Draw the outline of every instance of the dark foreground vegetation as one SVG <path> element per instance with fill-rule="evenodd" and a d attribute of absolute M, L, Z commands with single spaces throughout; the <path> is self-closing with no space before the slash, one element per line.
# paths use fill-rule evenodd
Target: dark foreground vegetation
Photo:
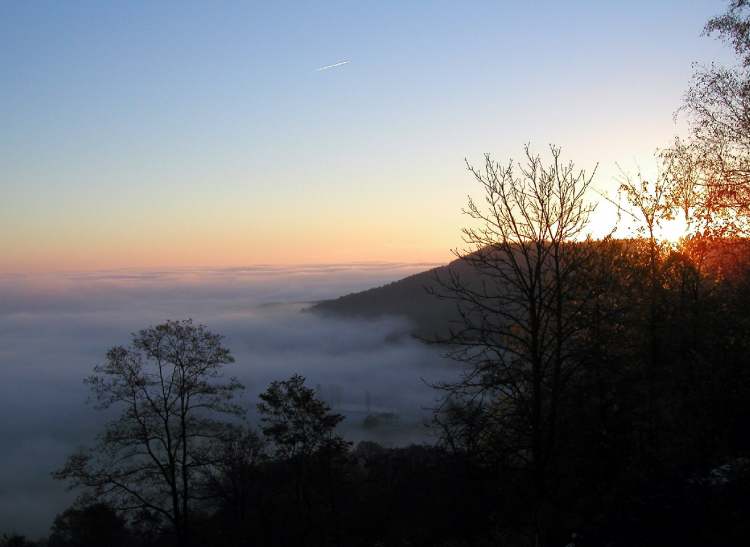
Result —
<path fill-rule="evenodd" d="M 92 452 L 74 456 L 58 474 L 83 488 L 84 497 L 53 522 L 47 546 L 241 546 L 387 546 L 580 545 L 743 545 L 750 532 L 750 372 L 750 242 L 738 239 L 708 242 L 697 238 L 677 248 L 664 245 L 655 248 L 646 240 L 586 242 L 585 294 L 596 287 L 598 296 L 577 306 L 575 343 L 564 345 L 573 355 L 566 361 L 553 416 L 552 377 L 545 375 L 539 402 L 530 389 L 520 395 L 510 393 L 511 381 L 493 376 L 483 378 L 480 397 L 461 397 L 454 389 L 435 421 L 443 433 L 439 445 L 386 448 L 365 441 L 353 448 L 334 432 L 340 420 L 298 376 L 272 384 L 258 402 L 261 420 L 255 429 L 233 419 L 217 420 L 220 414 L 234 415 L 235 382 L 218 383 L 204 363 L 230 360 L 216 336 L 188 322 L 173 322 L 137 333 L 131 347 L 115 349 L 90 383 L 105 402 L 119 393 L 122 416 L 110 425 Z M 530 369 L 493 361 L 493 375 Z M 523 407 L 537 403 L 544 418 L 537 422 Z M 179 408 L 183 398 L 201 402 L 183 416 Z M 6 538 L 4 545 L 31 545 L 18 538 Z M 544 437 L 543 448 L 534 448 L 535 430 Z M 160 359 L 169 378 L 158 374 Z"/>
<path fill-rule="evenodd" d="M 577 546 L 746 545 L 750 533 L 750 115 L 750 21 L 745 0 L 733 0 L 726 15 L 710 21 L 705 30 L 725 38 L 739 54 L 739 67 L 699 69 L 684 104 L 694 132 L 658 154 L 661 170 L 655 180 L 623 176 L 621 215 L 638 223 L 638 237 L 583 239 L 592 206 L 587 200 L 594 174 L 578 170 L 553 146 L 546 160 L 527 149 L 524 162 L 501 164 L 487 156 L 483 167 L 468 166 L 482 193 L 465 208 L 471 221 L 453 267 L 437 270 L 428 292 L 451 312 L 433 336 L 420 335 L 453 358 L 461 375 L 453 382 L 435 386 L 445 397 L 433 417 L 438 444 L 391 449 L 364 442 L 354 447 L 335 432 L 341 420 L 298 375 L 272 383 L 257 402 L 259 423 L 246 423 L 240 384 L 222 374 L 233 360 L 221 337 L 190 321 L 172 321 L 137 332 L 128 346 L 112 348 L 88 380 L 94 402 L 112 417 L 94 445 L 71 456 L 54 475 L 80 491 L 79 502 L 56 517 L 45 545 L 56 546 L 490 546 Z M 689 229 L 679 243 L 660 241 L 659 226 L 680 215 Z M 23 537 L 3 537 L 2 546 L 30 545 Z"/>

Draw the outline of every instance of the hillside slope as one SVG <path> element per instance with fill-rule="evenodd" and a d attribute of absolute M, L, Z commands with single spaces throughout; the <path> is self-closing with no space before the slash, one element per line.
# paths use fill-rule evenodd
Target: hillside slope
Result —
<path fill-rule="evenodd" d="M 462 261 L 456 260 L 448 265 L 428 270 L 382 286 L 317 303 L 311 309 L 314 313 L 329 314 L 346 317 L 373 318 L 391 316 L 404 317 L 411 321 L 414 327 L 412 333 L 421 337 L 430 337 L 447 334 L 449 322 L 458 318 L 455 304 L 428 293 L 429 288 L 439 288 L 438 279 L 448 279 L 448 269 L 468 274 L 468 268 Z"/>

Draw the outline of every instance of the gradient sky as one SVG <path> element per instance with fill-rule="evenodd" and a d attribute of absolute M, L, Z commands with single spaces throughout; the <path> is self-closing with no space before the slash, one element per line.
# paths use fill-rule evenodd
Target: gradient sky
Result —
<path fill-rule="evenodd" d="M 464 157 L 478 162 L 485 151 L 502 158 L 518 157 L 527 141 L 542 151 L 549 141 L 563 146 L 564 155 L 587 169 L 600 162 L 597 188 L 612 191 L 615 162 L 648 170 L 655 147 L 667 145 L 679 128 L 672 117 L 689 82 L 693 61 L 730 60 L 729 51 L 714 39 L 699 37 L 706 19 L 723 11 L 723 1 L 683 1 L 595 2 L 208 2 L 1 2 L 0 17 L 0 272 L 30 271 L 344 262 L 369 260 L 444 261 L 457 243 L 465 195 L 476 190 L 465 170 Z M 593 221 L 599 230 L 612 219 L 605 206 Z M 348 58 L 349 64 L 323 72 L 315 69 Z"/>

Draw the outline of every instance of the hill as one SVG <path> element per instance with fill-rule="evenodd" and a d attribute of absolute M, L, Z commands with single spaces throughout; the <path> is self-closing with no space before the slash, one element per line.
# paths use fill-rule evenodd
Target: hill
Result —
<path fill-rule="evenodd" d="M 428 270 L 382 286 L 317 303 L 310 310 L 315 313 L 330 314 L 343 317 L 374 318 L 391 316 L 402 317 L 410 320 L 413 326 L 412 334 L 427 338 L 447 334 L 451 322 L 460 319 L 455 303 L 430 294 L 430 289 L 439 290 L 439 279 L 446 280 L 450 277 L 449 272 L 456 274 L 465 282 L 471 285 L 479 281 L 481 275 L 465 261 L 458 259 L 446 265 Z M 678 257 L 693 262 L 696 268 L 708 279 L 731 281 L 740 279 L 750 267 L 750 240 L 743 238 L 714 238 L 699 237 L 682 242 L 679 249 L 661 249 L 668 264 Z M 636 256 L 647 252 L 647 241 L 634 239 L 614 239 L 583 242 L 576 245 L 590 246 L 593 253 L 615 254 L 634 265 L 640 261 Z"/>
<path fill-rule="evenodd" d="M 448 269 L 468 275 L 472 272 L 462 260 L 456 260 L 447 265 L 425 271 L 385 285 L 360 292 L 348 294 L 332 300 L 321 301 L 310 309 L 315 313 L 359 318 L 400 317 L 408 319 L 413 325 L 412 334 L 422 337 L 430 337 L 447 333 L 449 322 L 458 318 L 455 304 L 429 293 L 429 289 L 437 289 L 439 285 L 438 280 L 448 278 Z"/>

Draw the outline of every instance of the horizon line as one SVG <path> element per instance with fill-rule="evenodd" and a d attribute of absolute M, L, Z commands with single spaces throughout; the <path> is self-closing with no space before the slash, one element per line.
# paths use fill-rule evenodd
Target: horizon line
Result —
<path fill-rule="evenodd" d="M 102 268 L 82 269 L 28 270 L 0 271 L 0 278 L 15 277 L 33 275 L 85 275 L 101 273 L 132 272 L 155 273 L 223 272 L 264 271 L 289 270 L 307 268 L 367 267 L 392 267 L 433 266 L 446 264 L 446 261 L 417 261 L 359 260 L 357 261 L 320 262 L 278 263 L 256 263 L 238 266 L 130 266 Z"/>

